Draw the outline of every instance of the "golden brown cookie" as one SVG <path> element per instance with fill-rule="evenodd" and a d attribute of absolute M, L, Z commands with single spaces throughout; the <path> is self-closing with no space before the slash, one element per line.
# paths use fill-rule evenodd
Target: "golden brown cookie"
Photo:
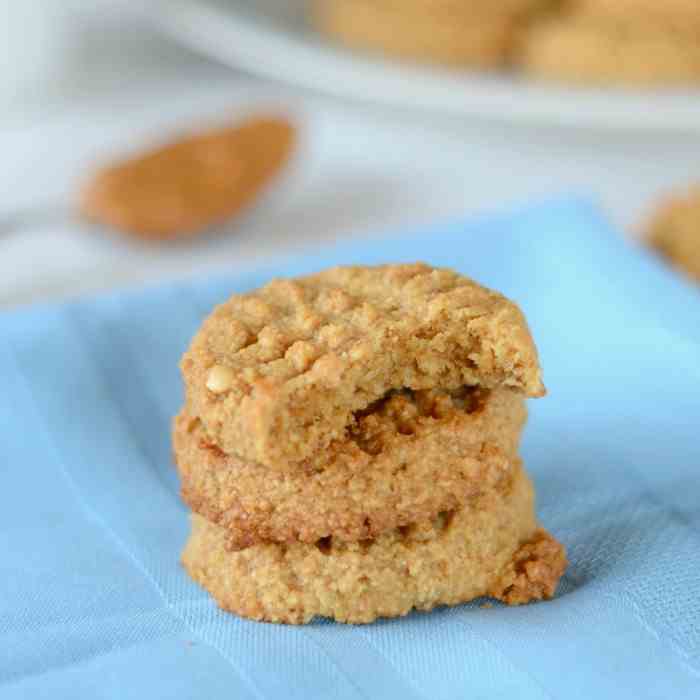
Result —
<path fill-rule="evenodd" d="M 88 218 L 104 225 L 148 239 L 167 239 L 191 235 L 229 219 L 254 200 L 264 187 L 279 171 L 290 155 L 295 139 L 295 130 L 287 120 L 282 118 L 258 117 L 237 125 L 208 131 L 172 142 L 147 153 L 107 167 L 94 173 L 81 194 L 81 211 Z"/>
<path fill-rule="evenodd" d="M 361 413 L 396 390 L 459 392 L 464 387 L 509 388 L 526 396 L 541 396 L 544 392 L 536 350 L 522 312 L 511 301 L 451 271 L 418 264 L 335 268 L 306 278 L 274 281 L 259 290 L 235 296 L 217 308 L 203 324 L 181 362 L 189 413 L 200 420 L 208 442 L 226 453 L 271 469 L 313 471 L 331 444 L 347 440 Z"/>
<path fill-rule="evenodd" d="M 657 28 L 672 29 L 683 32 L 700 30 L 700 3 L 695 0 L 576 0 L 575 5 L 576 12 L 593 16 L 605 21 L 622 22 L 633 24 L 654 24 Z"/>
<path fill-rule="evenodd" d="M 546 7 L 550 7 L 560 0 L 498 0 L 486 3 L 481 0 L 358 0 L 358 3 L 364 3 L 379 7 L 395 16 L 400 15 L 407 15 L 418 20 L 435 17 L 448 19 L 465 23 L 500 17 L 513 18 L 527 15 Z M 336 0 L 324 0 L 328 4 L 334 4 Z"/>
<path fill-rule="evenodd" d="M 313 544 L 260 544 L 238 552 L 226 551 L 226 531 L 195 514 L 192 518 L 192 534 L 183 554 L 183 562 L 190 575 L 210 592 L 222 608 L 252 619 L 297 624 L 309 622 L 315 616 L 331 617 L 342 623 L 369 623 L 379 617 L 403 616 L 414 608 L 425 611 L 442 604 L 455 605 L 487 594 L 513 605 L 551 597 L 567 564 L 563 547 L 537 525 L 534 513 L 532 485 L 522 469 L 518 469 L 506 483 L 457 510 L 441 513 L 432 520 L 386 532 L 374 540 L 347 543 L 330 536 Z"/>
<path fill-rule="evenodd" d="M 522 396 L 504 388 L 492 391 L 468 390 L 450 393 L 431 390 L 395 393 L 364 410 L 349 431 L 347 439 L 331 444 L 318 458 L 310 472 L 273 470 L 224 453 L 208 442 L 199 420 L 183 412 L 175 420 L 173 441 L 175 456 L 182 483 L 182 496 L 191 508 L 226 530 L 228 548 L 239 549 L 263 541 L 312 542 L 332 534 L 348 542 L 371 538 L 399 526 L 430 519 L 440 511 L 451 510 L 510 479 L 519 462 L 517 451 L 526 413 Z"/>
<path fill-rule="evenodd" d="M 375 2 L 371 0 L 315 0 L 312 15 L 315 26 L 324 34 L 349 47 L 377 52 L 396 57 L 459 66 L 493 67 L 501 65 L 506 61 L 512 41 L 514 19 L 508 12 L 488 12 L 468 10 L 456 3 L 438 3 L 435 7 L 424 1 L 419 3 Z M 516 6 L 523 4 L 515 0 L 512 4 Z"/>
<path fill-rule="evenodd" d="M 696 186 L 683 196 L 674 198 L 662 205 L 655 214 L 649 226 L 649 243 L 668 260 L 690 278 L 700 283 L 700 186 Z"/>
<path fill-rule="evenodd" d="M 700 42 L 696 34 L 685 35 L 650 22 L 626 22 L 603 19 L 586 15 L 574 15 L 570 17 L 544 22 L 533 27 L 522 41 L 517 62 L 528 72 L 534 76 L 561 81 L 590 84 L 653 85 L 678 85 L 694 83 L 700 81 Z"/>

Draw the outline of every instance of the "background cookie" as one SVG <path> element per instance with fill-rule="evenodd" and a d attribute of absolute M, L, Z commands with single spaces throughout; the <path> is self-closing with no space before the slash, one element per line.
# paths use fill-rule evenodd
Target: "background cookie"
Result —
<path fill-rule="evenodd" d="M 649 227 L 649 241 L 651 245 L 673 264 L 693 279 L 700 283 L 700 186 L 696 186 L 686 196 L 675 198 L 661 206 L 654 216 Z"/>
<path fill-rule="evenodd" d="M 488 19 L 499 17 L 511 18 L 526 15 L 537 10 L 559 4 L 558 0 L 496 0 L 486 3 L 481 0 L 358 0 L 358 4 L 362 3 L 369 4 L 397 14 L 409 15 L 416 19 L 429 17 L 450 18 L 461 21 Z M 334 4 L 336 0 L 325 0 L 326 4 Z"/>
<path fill-rule="evenodd" d="M 389 392 L 406 388 L 456 390 L 465 386 L 508 387 L 527 396 L 541 396 L 544 392 L 536 349 L 521 311 L 507 299 L 451 271 L 419 264 L 334 268 L 306 278 L 275 281 L 249 294 L 237 295 L 216 309 L 201 327 L 181 361 L 189 413 L 200 419 L 208 441 L 230 454 L 280 470 L 313 468 L 312 461 L 333 442 L 345 440 L 360 413 Z"/>
<path fill-rule="evenodd" d="M 524 39 L 521 45 L 518 61 L 524 70 L 539 77 L 572 82 L 608 84 L 650 85 L 686 84 L 700 81 L 700 43 L 672 32 L 659 30 L 648 25 L 631 25 L 580 18 L 570 18 L 543 23 L 533 28 Z"/>
<path fill-rule="evenodd" d="M 288 545 L 270 544 L 258 545 L 239 552 L 226 551 L 224 530 L 193 514 L 191 536 L 181 559 L 190 575 L 213 595 L 222 608 L 253 619 L 298 624 L 308 622 L 316 615 L 351 623 L 369 623 L 378 617 L 406 615 L 413 608 L 428 610 L 439 604 L 456 604 L 487 594 L 514 605 L 552 596 L 567 563 L 563 548 L 546 533 L 538 529 L 533 510 L 533 489 L 523 470 L 518 470 L 507 486 L 482 497 L 469 507 L 443 514 L 431 521 L 386 533 L 375 540 L 348 544 L 331 537 L 315 545 L 299 544 Z"/>
<path fill-rule="evenodd" d="M 682 32 L 695 31 L 700 31 L 700 3 L 695 0 L 576 0 L 573 6 L 576 12 L 608 21 L 647 24 L 652 23 L 659 27 L 668 27 Z"/>
<path fill-rule="evenodd" d="M 173 438 L 176 461 L 181 478 L 183 498 L 191 508 L 227 530 L 227 547 L 239 549 L 265 540 L 313 542 L 331 534 L 347 541 L 366 539 L 402 525 L 431 518 L 440 511 L 454 508 L 509 479 L 520 461 L 516 454 L 526 415 L 523 397 L 507 390 L 496 390 L 468 405 L 456 407 L 445 394 L 434 401 L 427 396 L 410 397 L 396 396 L 363 418 L 354 437 L 337 449 L 331 446 L 313 472 L 271 470 L 227 455 L 208 443 L 199 421 L 183 413 L 176 419 Z"/>
<path fill-rule="evenodd" d="M 461 10 L 458 15 L 453 7 L 445 6 L 424 11 L 420 8 L 365 0 L 317 0 L 313 4 L 313 21 L 321 32 L 350 47 L 368 50 L 402 58 L 460 66 L 494 67 L 504 64 L 509 53 L 513 36 L 512 19 L 501 14 L 471 16 Z"/>
<path fill-rule="evenodd" d="M 249 120 L 239 125 L 212 130 L 184 138 L 123 162 L 105 168 L 95 173 L 81 194 L 81 210 L 87 218 L 118 230 L 132 233 L 142 238 L 163 239 L 189 235 L 228 219 L 254 200 L 261 190 L 276 174 L 290 156 L 295 139 L 295 130 L 286 119 L 261 117 Z"/>

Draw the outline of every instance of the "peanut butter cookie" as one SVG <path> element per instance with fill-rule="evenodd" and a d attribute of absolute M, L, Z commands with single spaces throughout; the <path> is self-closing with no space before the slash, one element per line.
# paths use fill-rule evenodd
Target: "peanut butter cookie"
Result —
<path fill-rule="evenodd" d="M 471 390 L 444 392 L 432 390 L 394 392 L 357 414 L 346 439 L 332 444 L 322 452 L 310 472 L 273 470 L 224 453 L 208 442 L 199 420 L 184 413 L 176 418 L 173 438 L 175 455 L 182 482 L 182 496 L 192 509 L 226 530 L 228 548 L 239 549 L 264 541 L 313 542 L 330 534 L 350 542 L 374 537 L 387 530 L 433 517 L 441 511 L 455 508 L 508 480 L 519 462 L 517 450 L 526 415 L 523 397 L 507 389 Z"/>
<path fill-rule="evenodd" d="M 685 196 L 675 197 L 662 205 L 655 214 L 649 227 L 649 243 L 662 255 L 690 278 L 700 283 L 700 186 L 695 186 Z"/>
<path fill-rule="evenodd" d="M 248 120 L 241 124 L 208 131 L 172 142 L 147 153 L 101 169 L 92 175 L 81 194 L 81 211 L 87 218 L 113 228 L 142 238 L 162 240 L 192 235 L 229 219 L 254 200 L 264 187 L 279 171 L 290 155 L 295 139 L 295 130 L 286 119 L 261 117 Z"/>
<path fill-rule="evenodd" d="M 461 508 L 439 514 L 435 518 L 386 532 L 375 539 L 349 543 L 328 536 L 314 544 L 260 544 L 235 553 L 226 549 L 226 530 L 195 514 L 192 519 L 192 534 L 183 554 L 183 562 L 190 575 L 210 592 L 222 608 L 252 619 L 297 624 L 306 623 L 316 616 L 329 617 L 344 623 L 369 623 L 377 618 L 405 615 L 413 609 L 428 610 L 440 604 L 453 605 L 487 595 L 513 605 L 551 597 L 567 564 L 563 547 L 538 527 L 534 514 L 532 485 L 523 470 L 518 468 L 509 480 Z"/>
<path fill-rule="evenodd" d="M 646 24 L 653 23 L 657 26 L 679 30 L 683 32 L 694 31 L 700 31 L 700 3 L 694 0 L 576 0 L 575 7 L 577 12 L 605 20 L 621 21 L 637 24 Z"/>
<path fill-rule="evenodd" d="M 174 422 L 173 445 L 185 502 L 193 509 L 193 532 L 182 557 L 189 574 L 209 591 L 223 608 L 257 620 L 304 623 L 319 615 L 345 622 L 365 622 L 489 595 L 515 605 L 552 596 L 566 565 L 563 547 L 537 525 L 532 488 L 517 451 L 526 417 L 525 399 L 545 394 L 536 349 L 521 310 L 506 298 L 454 272 L 418 264 L 371 267 L 343 267 L 292 280 L 276 280 L 256 291 L 233 296 L 206 319 L 182 361 L 187 401 Z"/>
<path fill-rule="evenodd" d="M 395 390 L 459 392 L 463 387 L 507 388 L 533 398 L 545 394 L 537 353 L 522 312 L 503 296 L 449 270 L 416 264 L 336 268 L 297 280 L 276 280 L 254 292 L 235 296 L 217 308 L 203 324 L 181 362 L 189 414 L 199 419 L 207 441 L 227 454 L 274 469 L 312 471 L 331 444 L 349 440 L 358 415 Z"/>
<path fill-rule="evenodd" d="M 510 0 L 503 4 L 490 4 L 487 9 L 483 3 L 473 2 L 462 3 L 446 1 L 433 3 L 422 0 L 411 2 L 398 2 L 390 0 L 316 0 L 313 4 L 313 22 L 322 33 L 349 47 L 373 51 L 396 57 L 459 66 L 490 67 L 499 66 L 505 63 L 511 47 L 516 20 L 520 12 L 534 4 L 531 0 Z"/>
<path fill-rule="evenodd" d="M 604 13 L 601 2 L 598 9 L 583 8 L 579 11 L 535 25 L 522 39 L 517 60 L 524 70 L 534 76 L 565 82 L 606 85 L 655 86 L 691 84 L 700 81 L 700 25 L 670 14 L 654 13 L 627 16 L 620 12 Z"/>

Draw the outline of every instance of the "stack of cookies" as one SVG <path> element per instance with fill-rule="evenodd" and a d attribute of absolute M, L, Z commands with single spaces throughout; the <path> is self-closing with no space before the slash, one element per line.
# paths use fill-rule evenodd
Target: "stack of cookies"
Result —
<path fill-rule="evenodd" d="M 325 34 L 350 47 L 370 50 L 398 57 L 459 66 L 492 67 L 501 66 L 507 62 L 515 39 L 523 22 L 544 6 L 551 4 L 550 0 L 496 0 L 490 3 L 479 0 L 314 0 L 312 15 L 314 24 Z"/>
<path fill-rule="evenodd" d="M 539 76 L 574 82 L 652 85 L 693 83 L 700 80 L 700 2 L 696 0 L 571 0 L 567 13 L 534 27 L 525 40 L 520 60 L 525 70 Z"/>
<path fill-rule="evenodd" d="M 182 558 L 187 571 L 226 609 L 256 620 L 305 624 L 317 615 L 357 624 L 489 595 L 512 605 L 552 596 L 567 563 L 562 546 L 537 524 L 532 486 L 517 452 L 526 417 L 525 398 L 544 395 L 536 349 L 521 311 L 507 299 L 451 271 L 415 264 L 337 268 L 295 280 L 275 280 L 256 291 L 231 297 L 204 322 L 181 362 L 187 402 L 174 423 L 174 448 L 184 499 L 193 511 L 192 533 Z"/>

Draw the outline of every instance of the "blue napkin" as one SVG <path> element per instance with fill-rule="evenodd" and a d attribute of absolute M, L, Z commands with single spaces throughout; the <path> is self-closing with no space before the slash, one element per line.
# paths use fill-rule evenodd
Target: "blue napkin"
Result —
<path fill-rule="evenodd" d="M 622 240 L 588 204 L 566 199 L 505 215 L 469 220 L 369 242 L 342 244 L 318 254 L 280 262 L 259 273 L 207 280 L 0 315 L 0 436 L 2 440 L 2 487 L 0 491 L 0 698 L 304 698 L 540 698 L 700 698 L 700 294 L 645 252 Z M 321 621 L 302 628 L 253 623 L 219 611 L 205 592 L 189 580 L 177 562 L 188 531 L 188 515 L 180 500 L 169 445 L 170 419 L 183 401 L 177 361 L 205 314 L 228 295 L 262 284 L 272 275 L 295 275 L 338 263 L 418 260 L 453 267 L 513 297 L 524 307 L 540 349 L 549 396 L 533 402 L 522 453 L 536 482 L 541 520 L 567 546 L 571 563 L 555 601 L 518 608 L 462 606 L 356 628 Z"/>

